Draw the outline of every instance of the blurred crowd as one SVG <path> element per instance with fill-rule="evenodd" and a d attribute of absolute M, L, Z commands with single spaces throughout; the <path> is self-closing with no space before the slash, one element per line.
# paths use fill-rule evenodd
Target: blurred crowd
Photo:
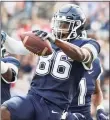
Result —
<path fill-rule="evenodd" d="M 1 13 L 2 19 L 1 17 L 2 25 L 2 29 L 5 31 L 11 36 L 17 40 L 21 40 L 20 39 L 19 35 L 24 32 L 27 31 L 38 29 L 42 29 L 49 32 L 51 31 L 50 24 L 51 18 L 54 12 L 62 6 L 63 4 L 72 3 L 79 5 L 83 10 L 87 18 L 86 28 L 87 30 L 88 37 L 91 37 L 95 39 L 100 43 L 101 47 L 101 52 L 99 56 L 102 64 L 103 70 L 103 74 L 101 78 L 101 85 L 103 93 L 104 99 L 104 105 L 106 110 L 108 111 L 109 92 L 109 80 L 110 76 L 109 65 L 109 24 L 109 3 L 107 2 L 79 2 L 75 1 L 61 2 L 40 2 L 25 1 L 21 2 L 1 2 Z M 26 94 L 28 89 L 29 89 L 31 80 L 33 75 L 35 71 L 35 67 L 37 59 L 37 58 L 38 57 L 31 54 L 26 56 L 22 56 L 14 55 L 16 57 L 21 61 L 21 67 L 19 71 L 18 80 L 16 84 L 12 84 L 12 90 L 11 88 L 12 95 L 19 94 Z"/>

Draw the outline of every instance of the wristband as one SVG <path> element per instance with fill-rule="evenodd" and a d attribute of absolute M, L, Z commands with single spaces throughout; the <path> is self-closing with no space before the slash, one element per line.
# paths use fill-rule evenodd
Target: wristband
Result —
<path fill-rule="evenodd" d="M 1 62 L 1 74 L 3 74 L 7 72 L 9 67 L 8 66 L 7 64 L 2 61 Z"/>
<path fill-rule="evenodd" d="M 84 60 L 82 62 L 85 63 L 85 64 L 89 62 L 91 60 L 91 55 L 90 52 L 88 51 L 89 54 L 89 58 L 87 59 L 87 57 L 84 58 Z M 86 59 L 87 59 L 87 60 Z M 86 60 L 86 61 L 85 61 Z"/>

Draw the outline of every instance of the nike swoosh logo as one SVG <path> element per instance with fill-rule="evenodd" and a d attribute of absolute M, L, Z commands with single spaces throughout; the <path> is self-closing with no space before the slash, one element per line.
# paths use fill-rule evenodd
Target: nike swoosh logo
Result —
<path fill-rule="evenodd" d="M 88 74 L 91 74 L 95 71 L 88 71 Z"/>
<path fill-rule="evenodd" d="M 60 114 L 59 113 L 52 110 L 51 112 L 56 114 Z"/>

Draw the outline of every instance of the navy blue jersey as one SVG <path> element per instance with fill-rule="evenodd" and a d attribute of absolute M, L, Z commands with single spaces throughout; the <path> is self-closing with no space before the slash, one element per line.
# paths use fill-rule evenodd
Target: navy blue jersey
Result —
<path fill-rule="evenodd" d="M 1 103 L 2 103 L 7 100 L 11 97 L 10 94 L 10 85 L 6 80 L 5 82 L 1 76 Z M 20 65 L 19 61 L 13 57 L 7 57 L 3 58 L 0 60 L 6 63 L 9 63 L 10 65 L 10 63 L 14 65 L 18 68 Z M 12 77 L 16 77 L 16 70 L 15 72 L 13 68 L 12 67 L 14 74 L 13 73 L 14 76 Z M 15 80 L 14 78 L 13 80 Z"/>
<path fill-rule="evenodd" d="M 73 99 L 73 100 L 69 109 L 72 113 L 77 113 L 75 112 L 82 113 L 83 115 L 87 114 L 86 115 L 90 113 L 91 97 L 91 96 L 93 93 L 95 89 L 95 83 L 98 77 L 99 75 L 100 77 L 101 72 L 101 68 L 99 59 L 95 59 L 93 62 L 93 66 L 92 70 L 90 70 L 86 72 L 85 73 L 80 82 L 79 81 L 79 86 L 78 91 L 74 98 Z"/>
<path fill-rule="evenodd" d="M 58 106 L 62 109 L 66 109 L 68 105 L 72 100 L 72 99 L 75 95 L 77 91 L 79 83 L 81 79 L 85 72 L 86 71 L 81 62 L 76 62 L 78 61 L 73 60 L 66 55 L 61 49 L 55 46 L 54 47 L 53 54 L 52 54 L 48 56 L 42 56 L 40 57 L 36 68 L 36 72 L 31 84 L 31 88 L 29 92 L 29 94 L 33 93 L 38 94 L 54 104 Z M 77 39 L 70 42 L 71 43 L 81 47 L 86 44 L 91 44 L 95 47 L 97 51 L 95 52 L 99 52 L 100 51 L 100 47 L 98 43 L 92 40 Z"/>

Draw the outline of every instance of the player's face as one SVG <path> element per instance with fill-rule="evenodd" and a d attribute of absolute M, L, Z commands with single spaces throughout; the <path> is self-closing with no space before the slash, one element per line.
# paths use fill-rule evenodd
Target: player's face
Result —
<path fill-rule="evenodd" d="M 57 21 L 53 21 L 52 26 L 54 27 L 52 27 L 54 32 L 57 37 L 58 38 L 64 40 L 68 37 L 70 28 L 70 22 L 66 21 L 56 20 Z"/>
<path fill-rule="evenodd" d="M 68 37 L 69 34 L 70 22 L 64 21 L 57 21 L 55 25 L 55 26 L 58 30 L 57 33 L 58 37 L 63 39 Z"/>
<path fill-rule="evenodd" d="M 69 29 L 70 22 L 64 21 L 59 21 L 57 20 L 54 25 L 57 29 L 65 31 L 68 31 Z"/>

